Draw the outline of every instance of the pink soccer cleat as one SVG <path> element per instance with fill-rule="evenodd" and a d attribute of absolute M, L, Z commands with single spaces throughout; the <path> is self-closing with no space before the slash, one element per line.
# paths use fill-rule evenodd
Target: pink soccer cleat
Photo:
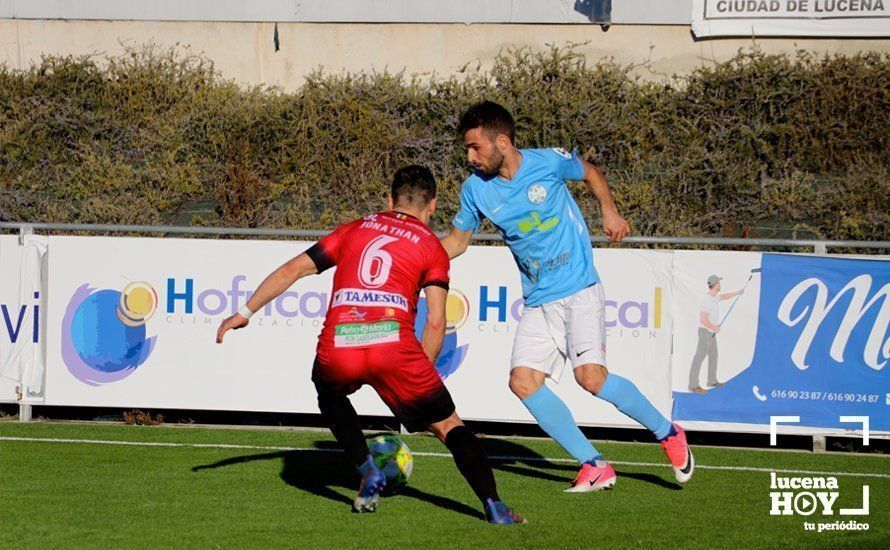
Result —
<path fill-rule="evenodd" d="M 616 474 L 611 465 L 605 462 L 601 462 L 602 466 L 598 466 L 593 460 L 582 464 L 580 471 L 572 483 L 571 487 L 563 491 L 569 493 L 580 493 L 593 491 L 610 489 L 615 485 L 617 478 Z"/>
<path fill-rule="evenodd" d="M 687 443 L 685 431 L 676 423 L 672 424 L 677 433 L 664 439 L 660 443 L 668 457 L 672 465 L 675 475 L 676 480 L 680 483 L 685 483 L 689 481 L 693 475 L 694 465 L 694 457 Z"/>

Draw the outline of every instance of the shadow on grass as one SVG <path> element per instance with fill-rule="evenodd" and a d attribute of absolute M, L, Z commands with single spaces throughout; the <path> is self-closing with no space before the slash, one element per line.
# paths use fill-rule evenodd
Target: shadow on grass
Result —
<path fill-rule="evenodd" d="M 334 441 L 316 441 L 316 450 L 297 450 L 245 455 L 227 458 L 214 463 L 192 467 L 193 472 L 264 460 L 282 460 L 281 480 L 292 487 L 351 507 L 352 499 L 335 489 L 340 488 L 355 492 L 359 485 L 360 479 L 355 467 Z M 481 512 L 468 505 L 443 496 L 430 494 L 408 485 L 383 494 L 383 498 L 396 498 L 403 497 L 414 498 L 436 506 L 479 519 L 485 518 Z"/>
<path fill-rule="evenodd" d="M 492 438 L 483 440 L 483 444 L 490 457 L 493 469 L 517 475 L 532 477 L 549 481 L 564 482 L 568 485 L 578 470 L 578 466 L 574 463 L 562 463 L 552 462 L 537 452 L 513 441 Z M 620 476 L 638 480 L 672 490 L 680 490 L 682 486 L 652 474 L 619 470 L 615 472 Z"/>
<path fill-rule="evenodd" d="M 682 486 L 675 482 L 670 481 L 653 474 L 638 472 L 631 472 L 623 470 L 616 470 L 616 474 L 620 477 L 635 479 L 657 485 L 666 489 L 677 491 L 682 490 Z"/>
<path fill-rule="evenodd" d="M 354 466 L 334 441 L 315 441 L 315 449 L 281 451 L 259 454 L 251 454 L 227 458 L 214 463 L 195 466 L 191 470 L 196 472 L 251 462 L 269 460 L 282 460 L 281 480 L 292 487 L 351 507 L 352 499 L 342 493 L 342 489 L 352 492 L 359 486 L 359 477 Z M 550 461 L 537 452 L 519 443 L 503 439 L 485 438 L 482 443 L 491 459 L 492 466 L 495 470 L 515 475 L 568 484 L 577 471 L 575 463 L 559 463 Z M 431 494 L 408 485 L 384 494 L 385 498 L 407 497 L 423 501 L 438 507 L 476 518 L 484 518 L 483 514 L 471 506 L 443 496 Z M 652 474 L 621 470 L 617 472 L 619 476 L 649 483 L 672 490 L 680 490 L 681 486 Z"/>

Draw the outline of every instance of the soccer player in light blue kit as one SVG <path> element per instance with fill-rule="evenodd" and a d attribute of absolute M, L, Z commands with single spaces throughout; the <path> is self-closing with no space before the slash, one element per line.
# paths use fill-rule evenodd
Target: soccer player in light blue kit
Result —
<path fill-rule="evenodd" d="M 597 198 L 602 209 L 604 233 L 616 243 L 629 233 L 630 227 L 618 212 L 604 177 L 595 166 L 562 149 L 518 149 L 514 147 L 514 122 L 508 111 L 496 103 L 486 101 L 473 106 L 462 116 L 458 130 L 467 149 L 467 159 L 477 169 L 463 184 L 459 211 L 455 216 L 451 232 L 441 240 L 451 259 L 464 253 L 483 217 L 492 221 L 510 249 L 520 271 L 525 305 L 516 333 L 511 359 L 509 386 L 544 430 L 582 465 L 568 492 L 585 492 L 611 488 L 616 482 L 616 473 L 578 428 L 568 407 L 544 382 L 547 377 L 558 383 L 567 358 L 571 361 L 575 380 L 583 389 L 617 407 L 620 411 L 649 429 L 665 450 L 680 484 L 691 479 L 695 463 L 682 428 L 663 417 L 631 381 L 607 371 L 605 357 L 604 291 L 593 263 L 593 252 L 586 224 L 567 187 L 566 180 L 583 180 Z"/>

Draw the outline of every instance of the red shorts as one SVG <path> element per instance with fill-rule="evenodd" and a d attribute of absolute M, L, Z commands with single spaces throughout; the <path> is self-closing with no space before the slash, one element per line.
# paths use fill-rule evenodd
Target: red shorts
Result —
<path fill-rule="evenodd" d="M 367 384 L 373 387 L 403 426 L 412 432 L 426 430 L 430 424 L 444 420 L 454 413 L 455 407 L 452 398 L 434 367 L 425 354 L 420 344 L 415 341 L 385 344 L 361 348 L 333 348 L 323 345 L 318 347 L 312 378 L 319 395 L 327 393 L 350 394 Z"/>

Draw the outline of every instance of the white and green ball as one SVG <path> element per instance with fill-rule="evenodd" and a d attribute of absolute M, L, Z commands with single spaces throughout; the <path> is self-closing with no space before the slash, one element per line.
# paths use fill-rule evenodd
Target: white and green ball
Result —
<path fill-rule="evenodd" d="M 392 435 L 377 436 L 369 442 L 370 454 L 378 468 L 383 472 L 387 479 L 387 485 L 391 488 L 406 484 L 413 470 L 413 458 L 407 445 L 397 437 Z"/>

